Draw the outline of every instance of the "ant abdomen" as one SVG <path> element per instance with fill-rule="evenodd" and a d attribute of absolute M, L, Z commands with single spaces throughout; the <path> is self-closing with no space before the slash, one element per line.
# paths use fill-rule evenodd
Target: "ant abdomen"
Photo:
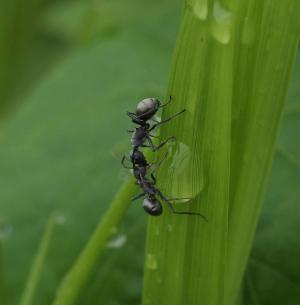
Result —
<path fill-rule="evenodd" d="M 161 203 L 157 200 L 154 199 L 154 197 L 151 201 L 149 198 L 145 198 L 143 202 L 143 207 L 145 211 L 146 212 L 151 215 L 154 216 L 158 216 L 162 214 L 163 210 Z"/>
<path fill-rule="evenodd" d="M 144 99 L 138 103 L 136 111 L 136 115 L 138 115 L 140 119 L 146 121 L 153 117 L 160 107 L 161 103 L 157 98 L 148 98 Z"/>

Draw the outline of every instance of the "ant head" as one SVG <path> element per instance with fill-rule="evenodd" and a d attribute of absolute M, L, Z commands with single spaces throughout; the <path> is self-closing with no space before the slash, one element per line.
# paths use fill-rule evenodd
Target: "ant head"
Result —
<path fill-rule="evenodd" d="M 146 212 L 151 215 L 153 216 L 157 216 L 161 215 L 163 210 L 162 207 L 161 203 L 158 200 L 154 199 L 145 198 L 143 202 L 143 207 L 145 211 Z"/>
<path fill-rule="evenodd" d="M 144 99 L 138 103 L 136 111 L 136 115 L 138 115 L 140 119 L 146 121 L 153 117 L 154 115 L 158 110 L 161 104 L 161 102 L 156 98 L 148 98 Z"/>

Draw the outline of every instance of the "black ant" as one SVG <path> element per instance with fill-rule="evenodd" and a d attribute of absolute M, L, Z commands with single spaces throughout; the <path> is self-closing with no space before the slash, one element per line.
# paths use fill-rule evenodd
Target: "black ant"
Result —
<path fill-rule="evenodd" d="M 126 156 L 123 156 L 122 160 L 121 162 L 124 168 L 131 169 L 133 170 L 133 173 L 136 179 L 139 179 L 140 175 L 142 175 L 142 177 L 145 177 L 147 172 L 147 170 L 150 166 L 145 157 L 144 154 L 135 147 L 130 154 L 130 160 L 128 160 Z M 127 167 L 125 164 L 125 160 L 129 161 L 132 163 L 132 167 Z"/>
<path fill-rule="evenodd" d="M 140 174 L 140 176 L 137 180 L 137 184 L 142 188 L 143 191 L 144 192 L 132 198 L 133 201 L 142 197 L 144 197 L 143 206 L 144 210 L 149 214 L 153 216 L 158 216 L 162 214 L 163 210 L 162 206 L 160 202 L 157 198 L 158 196 L 162 201 L 166 202 L 169 208 L 173 214 L 190 215 L 197 215 L 201 217 L 206 221 L 207 221 L 206 217 L 199 213 L 190 212 L 182 211 L 176 211 L 171 203 L 173 201 L 191 199 L 189 198 L 169 198 L 165 197 L 159 189 L 155 187 L 156 180 L 153 173 L 151 177 L 155 180 L 151 181 L 145 177 Z"/>
<path fill-rule="evenodd" d="M 143 192 L 131 199 L 134 200 L 144 197 L 143 206 L 144 210 L 149 214 L 153 216 L 161 215 L 163 210 L 160 201 L 156 198 L 158 197 L 162 200 L 167 203 L 172 213 L 177 214 L 192 215 L 196 215 L 200 216 L 207 221 L 206 217 L 199 213 L 187 212 L 180 212 L 175 210 L 170 201 L 189 199 L 191 198 L 174 198 L 170 199 L 164 196 L 160 190 L 155 187 L 156 179 L 153 173 L 150 174 L 152 181 L 146 177 L 147 171 L 151 165 L 147 161 L 143 153 L 139 149 L 139 147 L 150 147 L 154 152 L 160 148 L 170 140 L 175 138 L 171 137 L 166 140 L 156 147 L 154 145 L 150 137 L 155 137 L 149 133 L 158 126 L 169 121 L 178 115 L 184 112 L 185 110 L 181 111 L 167 119 L 159 122 L 152 119 L 159 108 L 163 107 L 171 102 L 171 96 L 167 103 L 163 104 L 156 98 L 147 98 L 138 103 L 136 113 L 128 112 L 127 113 L 134 123 L 135 123 L 141 126 L 136 128 L 133 132 L 132 141 L 133 150 L 130 154 L 130 161 L 124 156 L 121 161 L 122 165 L 126 168 L 132 169 L 137 184 L 142 188 Z M 124 164 L 126 159 L 132 163 L 132 167 L 128 167 Z M 152 126 L 146 122 L 150 119 L 157 123 Z M 150 145 L 151 146 L 142 144 L 147 139 Z M 164 159 L 158 163 L 160 164 Z"/>
<path fill-rule="evenodd" d="M 150 147 L 153 152 L 158 150 L 168 142 L 175 139 L 175 137 L 170 137 L 161 143 L 157 146 L 155 146 L 151 138 L 152 137 L 157 137 L 150 133 L 157 127 L 169 121 L 175 117 L 185 112 L 185 109 L 175 114 L 169 118 L 161 121 L 157 121 L 153 119 L 153 117 L 159 109 L 169 104 L 173 100 L 170 95 L 169 101 L 164 104 L 161 104 L 161 101 L 155 98 L 147 98 L 143 100 L 138 103 L 136 113 L 128 112 L 127 111 L 127 115 L 131 118 L 133 123 L 134 123 L 140 126 L 135 128 L 135 130 L 129 130 L 129 132 L 133 133 L 131 141 L 133 148 L 144 147 Z M 153 120 L 157 124 L 151 125 L 147 121 Z M 144 143 L 147 139 L 149 145 L 145 145 Z"/>
<path fill-rule="evenodd" d="M 145 156 L 140 150 L 136 150 L 131 153 L 131 160 L 134 167 L 128 167 L 124 164 L 125 158 L 123 156 L 122 163 L 125 168 L 132 169 L 135 177 L 137 181 L 135 182 L 143 189 L 143 193 L 136 196 L 132 198 L 133 201 L 145 196 L 143 203 L 144 210 L 149 214 L 153 216 L 157 216 L 161 215 L 163 210 L 161 203 L 157 199 L 158 195 L 163 201 L 167 203 L 172 213 L 176 214 L 193 215 L 198 215 L 207 220 L 203 215 L 199 213 L 187 212 L 180 212 L 175 210 L 170 201 L 182 200 L 191 199 L 189 198 L 175 198 L 169 199 L 164 196 L 160 190 L 155 187 L 156 179 L 153 173 L 149 174 L 152 180 L 151 182 L 146 176 L 148 168 L 153 165 L 147 162 Z M 166 155 L 158 164 L 159 166 L 166 157 Z"/>

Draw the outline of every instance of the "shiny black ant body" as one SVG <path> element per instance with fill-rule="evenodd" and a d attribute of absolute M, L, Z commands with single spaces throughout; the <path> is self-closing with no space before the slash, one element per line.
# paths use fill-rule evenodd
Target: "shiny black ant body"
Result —
<path fill-rule="evenodd" d="M 163 210 L 161 202 L 156 198 L 158 197 L 167 204 L 170 210 L 173 214 L 188 215 L 196 215 L 202 217 L 206 221 L 207 221 L 206 217 L 199 213 L 190 212 L 182 211 L 176 211 L 171 203 L 173 201 L 177 201 L 190 200 L 190 198 L 166 198 L 163 194 L 159 189 L 155 187 L 156 180 L 152 173 L 151 178 L 152 176 L 153 182 L 141 175 L 137 180 L 137 184 L 142 188 L 143 192 L 140 194 L 132 198 L 133 201 L 138 199 L 144 197 L 143 203 L 143 207 L 145 212 L 153 216 L 158 216 L 162 214 Z"/>
<path fill-rule="evenodd" d="M 161 215 L 163 210 L 160 201 L 156 199 L 158 197 L 162 200 L 167 203 L 172 213 L 176 214 L 191 215 L 197 215 L 201 217 L 206 220 L 206 219 L 203 215 L 199 213 L 187 212 L 180 212 L 175 210 L 171 203 L 173 201 L 191 199 L 189 198 L 175 198 L 169 199 L 164 196 L 160 190 L 155 187 L 156 179 L 153 173 L 150 174 L 152 181 L 146 177 L 147 171 L 153 164 L 148 164 L 144 155 L 140 150 L 134 150 L 131 154 L 132 167 L 127 167 L 124 162 L 127 157 L 123 157 L 122 163 L 125 168 L 132 169 L 134 175 L 136 179 L 136 184 L 142 188 L 143 191 L 144 192 L 132 198 L 133 201 L 138 199 L 144 196 L 143 206 L 144 210 L 149 214 L 153 216 L 157 216 Z M 158 165 L 160 165 L 165 158 L 163 158 Z"/>
<path fill-rule="evenodd" d="M 147 98 L 138 103 L 136 113 L 128 112 L 126 113 L 132 120 L 132 122 L 140 126 L 132 130 L 128 131 L 133 133 L 131 141 L 133 149 L 130 154 L 130 160 L 125 155 L 122 159 L 121 163 L 126 168 L 132 169 L 136 182 L 141 188 L 143 192 L 131 199 L 134 200 L 144 197 L 143 206 L 144 210 L 149 214 L 153 216 L 158 216 L 162 214 L 163 210 L 162 205 L 158 198 L 165 202 L 166 202 L 172 213 L 176 214 L 193 215 L 201 216 L 204 220 L 208 221 L 202 214 L 190 212 L 180 212 L 175 210 L 171 203 L 172 201 L 189 199 L 191 198 L 174 198 L 170 199 L 164 196 L 160 190 L 155 187 L 156 179 L 152 172 L 150 175 L 151 180 L 146 177 L 148 169 L 151 166 L 147 161 L 143 153 L 138 149 L 141 147 L 150 147 L 153 152 L 158 150 L 169 141 L 175 139 L 174 137 L 168 138 L 157 146 L 153 144 L 151 137 L 156 137 L 150 133 L 156 128 L 156 127 L 169 121 L 175 117 L 183 113 L 185 109 L 177 113 L 171 117 L 160 122 L 153 119 L 153 117 L 159 109 L 170 103 L 172 99 L 170 97 L 169 101 L 163 105 L 157 98 Z M 130 161 L 133 167 L 127 167 L 124 160 Z M 147 121 L 151 120 L 155 122 L 155 124 L 151 126 Z M 147 139 L 149 145 L 143 144 Z"/>
<path fill-rule="evenodd" d="M 147 169 L 152 165 L 149 165 L 143 153 L 136 148 L 134 148 L 130 154 L 130 160 L 128 160 L 126 156 L 123 156 L 122 160 L 121 162 L 124 168 L 131 169 L 133 170 L 133 173 L 136 179 L 139 179 L 140 176 L 145 177 L 147 172 Z M 125 164 L 125 160 L 129 161 L 132 163 L 132 167 L 127 167 Z"/>
<path fill-rule="evenodd" d="M 133 148 L 144 147 L 149 147 L 153 152 L 158 150 L 168 142 L 175 139 L 174 137 L 170 137 L 161 143 L 157 146 L 155 146 L 151 138 L 152 137 L 156 137 L 150 133 L 157 127 L 169 121 L 175 117 L 185 112 L 185 109 L 179 112 L 167 119 L 160 121 L 154 120 L 153 117 L 157 112 L 161 108 L 165 106 L 171 102 L 172 98 L 170 97 L 168 102 L 162 105 L 159 99 L 153 98 L 147 98 L 143 100 L 138 103 L 136 113 L 131 112 L 127 112 L 127 115 L 131 118 L 133 123 L 134 123 L 140 126 L 135 128 L 135 130 L 128 130 L 132 133 L 131 143 Z M 147 121 L 151 120 L 155 122 L 155 124 L 151 126 Z M 149 145 L 143 144 L 147 140 Z"/>

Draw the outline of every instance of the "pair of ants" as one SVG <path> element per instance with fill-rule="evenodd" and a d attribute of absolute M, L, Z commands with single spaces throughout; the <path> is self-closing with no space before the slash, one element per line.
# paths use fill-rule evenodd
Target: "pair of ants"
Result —
<path fill-rule="evenodd" d="M 142 189 L 142 193 L 132 198 L 134 200 L 144 197 L 143 206 L 144 210 L 149 214 L 153 216 L 161 215 L 163 211 L 162 205 L 158 198 L 167 204 L 171 212 L 175 214 L 198 215 L 207 220 L 201 213 L 185 212 L 180 212 L 175 210 L 171 202 L 178 200 L 183 200 L 188 198 L 172 198 L 172 199 L 165 197 L 161 191 L 155 186 L 157 180 L 152 172 L 147 178 L 148 170 L 151 166 L 147 161 L 143 152 L 139 150 L 141 146 L 149 148 L 154 152 L 158 150 L 171 140 L 175 140 L 175 137 L 169 137 L 157 146 L 156 147 L 151 138 L 156 137 L 156 136 L 150 133 L 159 126 L 168 122 L 179 115 L 185 112 L 185 109 L 164 120 L 158 121 L 153 118 L 159 109 L 169 104 L 172 100 L 171 95 L 169 99 L 164 105 L 157 98 L 146 98 L 139 102 L 135 113 L 131 112 L 127 112 L 127 114 L 131 119 L 133 123 L 139 125 L 133 130 L 128 130 L 132 135 L 131 142 L 132 146 L 132 150 L 129 157 L 124 156 L 121 162 L 124 168 L 128 168 L 133 170 L 133 174 L 136 180 L 136 184 Z M 125 164 L 125 160 L 130 161 L 133 167 L 127 167 Z M 149 123 L 150 120 L 155 123 L 151 126 Z"/>

